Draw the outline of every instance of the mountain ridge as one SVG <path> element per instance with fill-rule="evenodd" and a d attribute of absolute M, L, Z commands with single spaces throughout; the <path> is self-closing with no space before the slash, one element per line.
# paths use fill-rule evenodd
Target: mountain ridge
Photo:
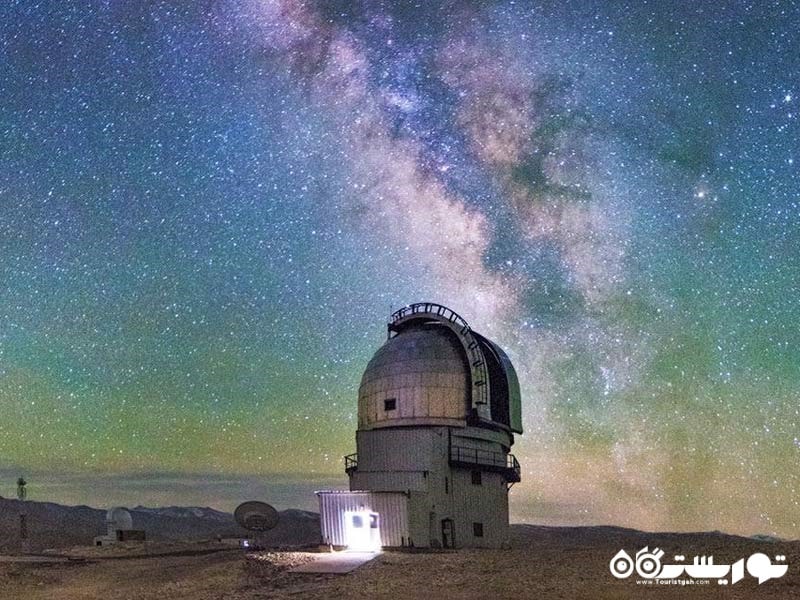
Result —
<path fill-rule="evenodd" d="M 69 506 L 52 502 L 24 501 L 0 498 L 0 552 L 14 552 L 20 548 L 19 527 L 19 513 L 24 510 L 26 517 L 30 550 L 36 551 L 92 544 L 95 536 L 104 535 L 107 530 L 105 519 L 107 511 L 83 505 Z M 225 537 L 248 537 L 251 533 L 237 525 L 232 514 L 208 507 L 151 507 L 137 506 L 130 509 L 134 529 L 144 529 L 149 540 L 189 541 Z M 293 509 L 279 511 L 280 519 L 278 525 L 272 530 L 260 536 L 261 543 L 271 546 L 300 546 L 319 543 L 319 516 L 315 513 Z"/>

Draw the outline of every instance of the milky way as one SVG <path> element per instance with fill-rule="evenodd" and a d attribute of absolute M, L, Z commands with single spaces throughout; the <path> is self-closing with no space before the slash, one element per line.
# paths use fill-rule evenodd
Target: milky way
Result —
<path fill-rule="evenodd" d="M 758 3 L 454 2 L 293 2 L 289 0 L 210 0 L 202 2 L 13 2 L 0 9 L 0 468 L 8 480 L 0 493 L 11 494 L 15 473 L 25 471 L 38 498 L 103 504 L 121 480 L 168 488 L 159 501 L 203 503 L 196 486 L 239 486 L 249 494 L 279 494 L 282 503 L 308 506 L 315 482 L 344 485 L 341 456 L 353 451 L 357 387 L 362 369 L 383 340 L 390 310 L 421 299 L 446 304 L 507 349 L 521 376 L 525 430 L 513 449 L 523 466 L 523 481 L 512 488 L 512 518 L 541 523 L 610 523 L 649 529 L 709 529 L 797 536 L 800 511 L 800 427 L 798 134 L 800 10 L 790 2 Z M 234 499 L 210 488 L 208 502 L 230 509 Z M 135 492 L 113 498 L 136 504 Z"/>

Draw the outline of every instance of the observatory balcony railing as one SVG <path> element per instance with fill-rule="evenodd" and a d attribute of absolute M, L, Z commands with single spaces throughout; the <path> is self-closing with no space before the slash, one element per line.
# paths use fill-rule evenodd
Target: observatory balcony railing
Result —
<path fill-rule="evenodd" d="M 521 478 L 521 468 L 519 462 L 513 454 L 453 445 L 450 449 L 450 465 L 471 468 L 479 467 L 484 470 L 502 473 L 508 482 L 519 482 Z"/>
<path fill-rule="evenodd" d="M 345 472 L 350 476 L 357 468 L 358 464 L 358 460 L 357 453 L 353 453 L 344 457 L 345 467 Z"/>

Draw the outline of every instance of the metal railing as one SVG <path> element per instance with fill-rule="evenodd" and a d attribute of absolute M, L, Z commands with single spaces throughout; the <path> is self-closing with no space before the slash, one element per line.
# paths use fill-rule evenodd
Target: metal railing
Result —
<path fill-rule="evenodd" d="M 391 322 L 394 323 L 403 318 L 413 314 L 424 313 L 429 313 L 438 315 L 458 325 L 462 329 L 469 327 L 466 321 L 454 311 L 442 305 L 434 303 L 416 303 L 400 308 L 391 315 Z"/>
<path fill-rule="evenodd" d="M 358 458 L 357 453 L 353 453 L 344 457 L 345 468 L 345 472 L 349 475 L 357 469 L 358 463 Z"/>
<path fill-rule="evenodd" d="M 517 482 L 521 480 L 521 467 L 514 454 L 460 446 L 450 446 L 449 462 L 454 465 L 470 467 L 481 467 L 487 470 L 502 472 L 508 481 Z M 357 453 L 344 456 L 345 472 L 350 476 L 358 467 L 358 457 Z"/>
<path fill-rule="evenodd" d="M 467 447 L 461 446 L 451 446 L 450 451 L 450 463 L 466 466 L 478 466 L 492 470 L 503 472 L 506 477 L 509 481 L 520 481 L 521 477 L 521 468 L 519 462 L 513 454 Z"/>

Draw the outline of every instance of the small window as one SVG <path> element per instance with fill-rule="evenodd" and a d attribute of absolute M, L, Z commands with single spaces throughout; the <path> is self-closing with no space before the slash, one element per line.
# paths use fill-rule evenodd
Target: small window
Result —
<path fill-rule="evenodd" d="M 483 537 L 483 523 L 475 522 L 473 524 L 473 533 L 474 537 Z"/>
<path fill-rule="evenodd" d="M 362 528 L 364 525 L 362 517 L 358 515 L 353 515 L 352 520 L 352 524 L 354 528 Z"/>
<path fill-rule="evenodd" d="M 392 411 L 396 409 L 396 400 L 395 398 L 391 398 L 389 399 L 385 399 L 384 402 L 384 410 L 387 411 Z"/>
<path fill-rule="evenodd" d="M 482 485 L 482 472 L 477 470 L 473 470 L 471 474 L 471 478 L 473 486 L 474 485 Z"/>
<path fill-rule="evenodd" d="M 446 476 L 445 479 L 445 493 L 448 494 L 449 494 L 449 477 Z"/>

